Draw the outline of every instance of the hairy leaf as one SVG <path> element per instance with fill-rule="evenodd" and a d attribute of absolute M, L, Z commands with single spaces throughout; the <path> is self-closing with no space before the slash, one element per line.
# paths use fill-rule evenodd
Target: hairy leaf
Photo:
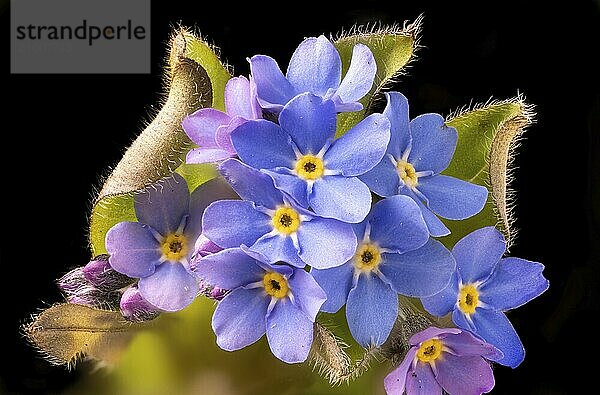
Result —
<path fill-rule="evenodd" d="M 347 113 L 343 113 L 338 116 L 338 136 L 343 134 L 369 114 L 375 101 L 381 98 L 381 92 L 393 83 L 395 78 L 402 73 L 402 69 L 413 59 L 418 43 L 420 28 L 422 18 L 420 17 L 411 24 L 407 24 L 402 29 L 397 26 L 387 27 L 371 30 L 358 28 L 350 31 L 348 35 L 344 34 L 334 42 L 341 56 L 344 74 L 348 70 L 354 45 L 360 43 L 369 47 L 373 53 L 377 66 L 377 72 L 372 90 L 361 100 L 364 107 L 362 111 Z"/>
<path fill-rule="evenodd" d="M 52 363 L 60 365 L 75 363 L 78 358 L 85 356 L 98 360 L 109 362 L 115 362 L 136 332 L 148 325 L 133 324 L 124 320 L 119 312 L 102 310 L 76 304 L 64 303 L 55 305 L 45 310 L 34 318 L 24 329 L 25 335 L 47 358 Z"/>

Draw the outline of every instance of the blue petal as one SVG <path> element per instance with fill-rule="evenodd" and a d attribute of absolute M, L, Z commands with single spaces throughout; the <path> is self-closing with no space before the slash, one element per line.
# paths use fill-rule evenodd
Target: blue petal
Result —
<path fill-rule="evenodd" d="M 352 56 L 348 70 L 345 75 L 335 94 L 339 98 L 342 103 L 348 103 L 357 102 L 371 90 L 376 73 L 377 67 L 373 54 L 367 46 L 362 44 L 356 44 L 353 49 Z"/>
<path fill-rule="evenodd" d="M 217 147 L 215 140 L 215 134 L 218 128 L 223 125 L 227 125 L 231 119 L 229 115 L 212 108 L 205 108 L 197 111 L 192 114 L 185 117 L 182 123 L 182 127 L 189 138 L 195 143 L 201 147 Z"/>
<path fill-rule="evenodd" d="M 262 106 L 267 109 L 280 110 L 296 93 L 296 91 L 285 77 L 274 59 L 270 57 L 262 55 L 256 55 L 249 60 L 252 76 L 256 84 L 258 98 Z"/>
<path fill-rule="evenodd" d="M 425 114 L 417 117 L 410 122 L 410 127 L 412 138 L 412 146 L 408 160 L 413 165 L 417 171 L 432 171 L 437 174 L 446 169 L 454 153 L 458 137 L 456 129 L 446 126 L 444 119 L 440 114 Z"/>
<path fill-rule="evenodd" d="M 266 328 L 266 319 L 267 309 L 271 299 L 264 294 L 264 289 L 260 288 L 249 289 L 239 288 L 229 293 L 224 299 L 219 302 L 212 318 L 212 328 L 217 337 L 217 343 L 222 350 L 231 351 L 238 350 L 252 344 L 258 340 L 265 334 Z"/>
<path fill-rule="evenodd" d="M 361 181 L 355 177 L 346 178 L 341 176 L 326 176 L 315 181 L 309 199 L 310 206 L 317 215 L 329 218 L 334 218 L 344 222 L 355 223 L 360 222 L 366 217 L 369 212 L 371 204 L 371 194 L 369 188 Z"/>
<path fill-rule="evenodd" d="M 380 162 L 372 169 L 366 173 L 358 177 L 362 181 L 369 187 L 371 191 L 382 197 L 392 196 L 398 194 L 399 180 L 397 171 L 390 158 L 385 155 Z"/>
<path fill-rule="evenodd" d="M 515 368 L 524 360 L 525 354 L 525 349 L 519 337 L 514 328 L 504 313 L 483 308 L 478 308 L 475 313 L 471 316 L 475 327 L 475 334 L 479 336 L 488 343 L 494 346 L 503 353 L 503 357 L 494 361 L 502 365 Z"/>
<path fill-rule="evenodd" d="M 460 311 L 461 310 L 457 308 L 453 310 L 452 315 L 452 319 L 455 324 L 460 328 L 471 332 L 476 333 L 476 331 L 473 325 L 472 321 L 468 320 L 465 314 Z"/>
<path fill-rule="evenodd" d="M 408 187 L 404 187 L 400 189 L 400 193 L 410 197 L 416 202 L 420 209 L 431 236 L 435 237 L 439 237 L 449 235 L 450 231 L 444 224 L 425 204 L 421 202 L 420 198 L 415 195 Z"/>
<path fill-rule="evenodd" d="M 424 246 L 416 250 L 407 252 L 403 254 L 383 253 L 383 263 L 378 267 L 390 283 L 393 289 L 400 294 L 413 297 L 424 297 L 433 295 L 442 290 L 448 285 L 456 264 L 450 252 L 438 240 L 430 239 Z"/>
<path fill-rule="evenodd" d="M 197 282 L 193 275 L 179 262 L 169 262 L 167 261 L 157 266 L 155 271 L 152 275 L 139 279 L 138 286 L 140 293 L 145 300 L 154 306 L 164 311 L 179 311 L 191 304 L 200 290 Z"/>
<path fill-rule="evenodd" d="M 303 222 L 297 232 L 300 248 L 300 256 L 302 260 L 312 267 L 319 269 L 325 269 L 342 265 L 353 257 L 357 247 L 357 241 L 356 236 L 350 224 L 345 223 L 331 219 L 315 217 L 309 221 Z"/>
<path fill-rule="evenodd" d="M 298 93 L 305 92 L 309 92 L 323 97 L 330 89 L 336 89 L 340 84 L 342 66 L 340 57 L 336 49 L 333 45 L 325 36 L 322 35 L 317 38 L 312 37 L 304 40 L 298 47 L 293 54 L 289 64 L 286 76 L 288 80 Z"/>
<path fill-rule="evenodd" d="M 238 247 L 243 244 L 250 245 L 254 244 L 261 236 L 271 231 L 271 218 L 267 215 L 255 209 L 253 203 L 244 201 L 222 200 L 213 203 L 207 207 L 203 215 L 202 226 L 204 235 L 216 244 L 223 248 L 227 248 Z"/>
<path fill-rule="evenodd" d="M 217 200 L 236 199 L 237 195 L 225 181 L 221 178 L 216 178 L 206 182 L 195 189 L 191 194 L 189 208 L 189 216 L 184 231 L 185 236 L 192 242 L 195 242 L 202 232 L 202 217 L 204 212 L 208 205 Z M 190 249 L 190 254 L 194 252 Z"/>
<path fill-rule="evenodd" d="M 506 245 L 504 237 L 498 230 L 493 227 L 486 227 L 474 231 L 461 239 L 455 245 L 452 251 L 457 263 L 457 268 L 460 276 L 463 283 L 472 283 L 478 281 L 482 281 L 488 278 L 501 258 L 505 251 Z"/>
<path fill-rule="evenodd" d="M 106 234 L 105 242 L 107 251 L 110 255 L 109 262 L 112 268 L 118 272 L 134 278 L 139 278 L 148 276 L 154 273 L 155 266 L 159 264 L 162 255 L 159 243 L 148 226 L 137 222 L 120 222 L 112 227 Z"/>
<path fill-rule="evenodd" d="M 361 274 L 356 285 L 349 293 L 346 308 L 346 316 L 350 331 L 355 340 L 363 347 L 376 346 L 380 346 L 387 340 L 398 314 L 398 298 L 396 292 L 392 290 L 390 286 L 374 275 L 370 273 L 368 274 Z"/>
<path fill-rule="evenodd" d="M 391 137 L 387 152 L 391 154 L 396 159 L 401 158 L 405 150 L 407 149 L 411 142 L 409 111 L 409 106 L 407 98 L 399 92 L 391 92 L 386 93 L 387 103 L 383 113 L 390 121 L 391 127 Z"/>
<path fill-rule="evenodd" d="M 279 205 L 283 204 L 282 194 L 274 185 L 270 177 L 235 159 L 231 159 L 222 163 L 218 170 L 242 199 L 253 202 L 257 205 L 272 209 L 274 209 Z"/>
<path fill-rule="evenodd" d="M 389 121 L 382 114 L 371 114 L 334 142 L 324 156 L 325 168 L 333 170 L 338 170 L 345 176 L 357 176 L 363 174 L 372 169 L 380 162 L 384 155 L 390 138 L 390 134 L 389 130 L 390 126 Z"/>
<path fill-rule="evenodd" d="M 409 197 L 401 195 L 396 195 L 380 201 L 374 205 L 368 220 L 371 225 L 370 238 L 378 243 L 380 247 L 396 252 L 402 253 L 408 251 L 414 250 L 424 245 L 429 240 L 429 233 L 418 205 Z"/>
<path fill-rule="evenodd" d="M 544 266 L 539 263 L 513 257 L 501 259 L 491 276 L 483 284 L 480 289 L 480 299 L 488 305 L 497 310 L 506 310 L 516 308 L 526 303 L 535 298 L 547 290 L 549 286 L 549 282 L 543 275 Z"/>
<path fill-rule="evenodd" d="M 290 169 L 280 167 L 273 170 L 260 170 L 264 173 L 270 176 L 276 188 L 290 195 L 298 204 L 304 208 L 308 208 L 309 205 L 308 200 L 308 189 L 307 182 L 299 177 Z"/>
<path fill-rule="evenodd" d="M 295 159 L 295 154 L 292 148 L 290 136 L 285 132 L 275 123 L 265 120 L 253 120 L 245 123 L 236 128 L 231 135 L 232 142 L 241 161 L 257 169 L 270 169 L 278 167 L 292 167 Z"/>
<path fill-rule="evenodd" d="M 280 299 L 275 305 L 267 317 L 267 337 L 271 350 L 276 357 L 287 363 L 298 363 L 303 362 L 307 359 L 313 340 L 313 323 L 301 309 L 295 305 L 288 299 Z"/>
<path fill-rule="evenodd" d="M 202 258 L 196 266 L 194 272 L 202 279 L 211 284 L 223 289 L 233 289 L 257 282 L 262 280 L 265 270 L 257 264 L 255 259 L 249 256 L 238 248 L 230 248 L 214 254 L 208 255 Z"/>
<path fill-rule="evenodd" d="M 311 273 L 317 282 L 326 293 L 327 299 L 321 308 L 322 311 L 330 313 L 336 313 L 345 304 L 352 285 L 354 269 L 352 262 L 348 262 L 340 266 L 333 268 L 324 270 L 312 269 Z"/>
<path fill-rule="evenodd" d="M 451 279 L 447 286 L 441 291 L 429 297 L 422 298 L 421 301 L 426 311 L 436 316 L 443 316 L 451 312 L 455 308 L 458 298 L 458 276 L 456 272 L 451 275 Z"/>
<path fill-rule="evenodd" d="M 164 178 L 148 187 L 134 196 L 134 205 L 136 216 L 139 222 L 149 225 L 163 236 L 165 236 L 178 230 L 184 216 L 188 214 L 190 193 L 186 181 L 178 173 L 173 173 L 171 177 Z"/>
<path fill-rule="evenodd" d="M 190 164 L 194 164 L 213 163 L 219 162 L 229 158 L 233 156 L 232 154 L 220 148 L 194 148 L 189 151 L 186 155 L 186 163 Z"/>
<path fill-rule="evenodd" d="M 335 106 L 333 102 L 329 100 L 325 101 L 320 97 L 316 96 L 311 93 L 304 93 L 293 98 L 284 108 L 281 112 L 279 118 L 279 123 L 282 129 L 289 134 L 296 145 L 303 154 L 317 154 L 321 150 L 328 140 L 334 137 L 336 126 L 336 115 Z"/>
<path fill-rule="evenodd" d="M 315 280 L 311 274 L 301 269 L 295 269 L 292 276 L 288 279 L 289 286 L 294 298 L 294 302 L 305 314 L 308 318 L 314 321 L 318 312 L 327 298 L 327 296 L 325 292 Z"/>
<path fill-rule="evenodd" d="M 417 188 L 428 200 L 430 209 L 441 217 L 454 220 L 458 220 L 468 218 L 480 212 L 483 208 L 487 199 L 488 191 L 486 187 L 470 183 L 456 178 L 443 175 L 435 175 L 433 176 L 420 178 Z"/>
<path fill-rule="evenodd" d="M 272 235 L 266 234 L 258 239 L 250 248 L 250 250 L 260 253 L 268 263 L 272 264 L 281 261 L 297 267 L 303 268 L 307 263 L 301 260 L 298 254 L 298 250 L 293 243 L 291 237 L 285 237 L 278 234 Z"/>

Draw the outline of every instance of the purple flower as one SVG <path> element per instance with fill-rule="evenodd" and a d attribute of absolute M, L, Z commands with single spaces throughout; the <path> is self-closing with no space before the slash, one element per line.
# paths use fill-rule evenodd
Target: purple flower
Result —
<path fill-rule="evenodd" d="M 126 289 L 124 293 L 122 294 L 120 302 L 120 310 L 123 317 L 129 321 L 136 322 L 141 322 L 153 320 L 160 315 L 160 310 L 145 300 L 142 296 L 137 286 L 134 285 Z"/>
<path fill-rule="evenodd" d="M 228 249 L 202 258 L 197 270 L 199 275 L 219 287 L 232 290 L 217 306 L 212 319 L 212 327 L 217 337 L 217 343 L 223 350 L 232 351 L 243 348 L 257 341 L 266 333 L 269 346 L 276 357 L 287 363 L 298 363 L 306 360 L 313 340 L 313 326 L 316 315 L 326 298 L 324 291 L 320 288 L 311 275 L 302 269 L 293 268 L 286 265 L 270 265 L 258 254 L 252 253 L 243 247 Z"/>
<path fill-rule="evenodd" d="M 234 159 L 229 159 L 221 164 L 220 171 L 243 200 L 225 200 L 217 201 L 208 206 L 203 216 L 203 231 L 208 238 L 222 248 L 235 248 L 243 244 L 249 245 L 251 250 L 262 254 L 269 263 L 283 261 L 297 267 L 303 267 L 307 264 L 319 268 L 326 268 L 341 265 L 353 255 L 357 243 L 352 225 L 332 219 L 322 218 L 300 207 L 290 198 L 276 188 L 270 177 Z"/>
<path fill-rule="evenodd" d="M 333 103 L 322 99 L 310 93 L 306 93 L 296 97 L 288 103 L 279 115 L 279 125 L 265 120 L 250 121 L 234 130 L 231 137 L 240 159 L 245 163 L 257 169 L 261 169 L 272 177 L 276 187 L 290 195 L 304 208 L 310 207 L 317 215 L 353 223 L 362 221 L 369 212 L 371 204 L 371 194 L 368 187 L 356 177 L 373 168 L 382 159 L 390 138 L 389 121 L 381 114 L 370 115 L 338 139 L 334 140 L 336 125 L 336 115 Z"/>
<path fill-rule="evenodd" d="M 518 307 L 543 293 L 549 287 L 549 283 L 542 273 L 544 268 L 542 264 L 517 258 L 502 258 L 506 248 L 506 244 L 503 235 L 492 226 L 476 230 L 457 242 L 452 251 L 457 263 L 457 267 L 448 286 L 436 295 L 422 299 L 425 309 L 435 315 L 442 316 L 451 312 L 454 323 L 459 327 L 470 331 L 502 351 L 503 355 L 502 359 L 495 359 L 498 363 L 515 368 L 523 361 L 525 354 L 524 347 L 515 330 L 503 312 Z"/>
<path fill-rule="evenodd" d="M 205 207 L 216 199 L 236 196 L 225 182 L 218 180 L 212 180 L 200 186 L 190 195 L 186 182 L 180 175 L 174 173 L 171 177 L 163 179 L 135 196 L 134 206 L 138 222 L 121 222 L 112 227 L 106 235 L 106 248 L 110 255 L 109 262 L 113 269 L 130 277 L 139 278 L 138 286 L 141 296 L 155 307 L 165 311 L 174 311 L 181 310 L 192 302 L 199 290 L 197 280 L 189 268 L 190 259 L 194 251 L 194 243 L 202 231 L 201 218 Z"/>
<path fill-rule="evenodd" d="M 257 86 L 258 99 L 263 108 L 279 112 L 291 99 L 299 94 L 308 92 L 334 102 L 337 112 L 359 111 L 364 107 L 358 101 L 370 91 L 375 77 L 377 67 L 371 50 L 363 44 L 358 44 L 354 47 L 350 66 L 343 80 L 341 79 L 342 71 L 342 64 L 338 52 L 331 42 L 324 36 L 316 38 L 312 37 L 304 40 L 295 51 L 291 59 L 285 77 L 274 59 L 263 55 L 256 55 L 250 59 L 251 71 Z"/>
<path fill-rule="evenodd" d="M 459 179 L 439 174 L 447 168 L 453 156 L 458 137 L 456 129 L 446 126 L 443 117 L 438 114 L 427 114 L 421 115 L 410 121 L 407 100 L 403 95 L 397 92 L 386 93 L 388 103 L 384 111 L 391 123 L 391 137 L 385 156 L 381 162 L 370 171 L 359 177 L 375 193 L 384 197 L 400 194 L 409 196 L 420 206 L 431 235 L 437 237 L 451 233 L 437 216 L 453 220 L 465 219 L 479 213 L 484 206 L 487 198 L 488 189 Z"/>
<path fill-rule="evenodd" d="M 360 242 L 353 257 L 343 265 L 332 269 L 311 271 L 315 279 L 326 292 L 328 298 L 322 308 L 325 312 L 336 313 L 345 303 L 347 321 L 353 337 L 363 346 L 379 346 L 385 342 L 393 326 L 398 314 L 398 294 L 415 297 L 435 294 L 446 286 L 455 267 L 455 262 L 450 253 L 440 242 L 430 239 L 425 222 L 416 203 L 406 196 L 395 196 L 383 200 L 375 204 L 371 213 L 363 223 L 353 226 Z"/>
<path fill-rule="evenodd" d="M 215 162 L 236 156 L 236 152 L 231 143 L 230 134 L 235 128 L 248 120 L 262 119 L 262 110 L 257 102 L 256 93 L 256 87 L 252 79 L 249 80 L 242 76 L 229 79 L 225 88 L 225 99 L 226 113 L 212 108 L 201 109 L 186 117 L 182 124 L 184 130 L 190 139 L 200 147 L 189 151 L 186 158 L 186 163 L 202 163 Z"/>
<path fill-rule="evenodd" d="M 409 342 L 411 346 L 400 366 L 388 375 L 384 381 L 385 390 L 388 395 L 402 395 L 405 391 L 407 395 L 420 394 L 429 395 L 442 394 L 442 390 L 451 395 L 477 395 L 491 391 L 495 383 L 491 365 L 486 359 L 498 358 L 501 354 L 496 348 L 478 339 L 469 333 L 453 328 L 442 329 L 431 327 L 412 336 Z"/>
<path fill-rule="evenodd" d="M 110 265 L 108 255 L 101 255 L 96 257 L 83 267 L 82 271 L 85 278 L 90 284 L 99 289 L 105 291 L 113 291 L 127 286 L 133 283 L 134 280 L 114 270 Z"/>

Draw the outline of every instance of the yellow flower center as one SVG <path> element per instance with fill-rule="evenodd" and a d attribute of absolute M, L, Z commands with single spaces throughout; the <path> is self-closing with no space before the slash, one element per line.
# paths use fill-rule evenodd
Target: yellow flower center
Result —
<path fill-rule="evenodd" d="M 172 261 L 179 261 L 186 256 L 187 252 L 187 240 L 184 235 L 175 233 L 171 233 L 164 238 L 161 246 L 161 250 L 163 255 L 167 260 Z"/>
<path fill-rule="evenodd" d="M 357 269 L 365 271 L 371 271 L 377 268 L 381 261 L 381 254 L 376 244 L 366 242 L 360 245 L 356 251 L 354 258 L 354 264 Z"/>
<path fill-rule="evenodd" d="M 323 160 L 313 155 L 307 154 L 298 159 L 295 166 L 295 170 L 298 176 L 306 180 L 315 180 L 321 178 L 323 175 L 325 170 Z"/>
<path fill-rule="evenodd" d="M 280 274 L 276 272 L 269 272 L 264 275 L 263 279 L 263 283 L 266 293 L 271 296 L 281 299 L 287 296 L 289 292 L 289 288 L 287 280 Z"/>
<path fill-rule="evenodd" d="M 471 284 L 463 285 L 459 291 L 458 300 L 459 309 L 465 314 L 469 314 L 469 315 L 474 313 L 479 302 L 479 293 L 475 285 Z"/>
<path fill-rule="evenodd" d="M 404 160 L 399 160 L 396 165 L 397 171 L 401 180 L 407 185 L 411 188 L 417 186 L 418 182 L 418 178 L 416 174 L 416 171 L 413 165 Z"/>
<path fill-rule="evenodd" d="M 428 363 L 433 362 L 438 359 L 441 355 L 443 347 L 442 341 L 438 339 L 430 339 L 421 343 L 419 348 L 417 351 L 417 359 L 421 362 Z"/>
<path fill-rule="evenodd" d="M 277 208 L 272 218 L 272 222 L 274 229 L 275 229 L 282 234 L 289 235 L 297 231 L 301 223 L 300 216 L 298 212 L 292 208 L 288 206 L 282 206 Z"/>

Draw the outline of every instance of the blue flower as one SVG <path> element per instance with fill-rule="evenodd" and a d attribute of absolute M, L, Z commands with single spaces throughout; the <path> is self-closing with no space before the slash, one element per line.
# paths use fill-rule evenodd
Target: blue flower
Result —
<path fill-rule="evenodd" d="M 442 316 L 451 312 L 454 323 L 462 329 L 469 330 L 497 348 L 505 355 L 496 362 L 514 368 L 524 360 L 525 350 L 516 332 L 504 312 L 525 304 L 547 290 L 549 283 L 542 273 L 544 268 L 542 264 L 517 258 L 502 258 L 506 248 L 506 244 L 503 235 L 492 226 L 476 230 L 457 242 L 452 251 L 457 263 L 457 269 L 447 287 L 436 295 L 422 299 L 425 309 L 435 315 Z"/>
<path fill-rule="evenodd" d="M 371 194 L 368 187 L 357 178 L 377 165 L 384 155 L 390 136 L 388 120 L 381 114 L 371 114 L 339 139 L 334 140 L 336 125 L 336 113 L 333 103 L 309 93 L 298 96 L 285 106 L 279 116 L 279 125 L 265 120 L 250 121 L 240 126 L 232 132 L 232 142 L 241 160 L 252 167 L 261 169 L 272 177 L 277 188 L 289 194 L 304 208 L 310 207 L 317 215 L 353 223 L 361 222 L 368 213 L 371 205 Z"/>
<path fill-rule="evenodd" d="M 206 237 L 219 246 L 225 248 L 238 247 L 243 244 L 249 245 L 251 250 L 262 254 L 269 264 L 283 261 L 298 267 L 303 267 L 307 264 L 319 268 L 327 268 L 341 265 L 353 255 L 357 242 L 351 225 L 332 219 L 322 218 L 300 207 L 290 198 L 276 188 L 270 177 L 234 159 L 229 159 L 221 164 L 220 171 L 233 188 L 243 200 L 224 200 L 215 202 L 208 206 L 203 217 L 203 232 Z"/>
<path fill-rule="evenodd" d="M 213 316 L 212 327 L 217 337 L 217 343 L 223 350 L 232 351 L 243 348 L 257 341 L 266 333 L 269 346 L 276 357 L 287 363 L 298 363 L 306 360 L 313 340 L 313 325 L 317 314 L 326 297 L 324 292 L 315 281 L 310 274 L 302 269 L 293 268 L 286 265 L 271 266 L 258 254 L 252 253 L 243 247 L 228 249 L 202 258 L 196 270 L 198 275 L 218 287 L 233 290 L 219 302 Z"/>
<path fill-rule="evenodd" d="M 391 123 L 391 138 L 384 158 L 376 167 L 359 178 L 367 184 L 374 193 L 384 197 L 400 194 L 406 195 L 414 199 L 420 206 L 431 235 L 437 237 L 451 233 L 437 216 L 453 220 L 465 219 L 478 213 L 484 207 L 487 197 L 487 188 L 452 177 L 439 174 L 448 167 L 454 153 L 458 137 L 456 129 L 446 126 L 443 117 L 438 114 L 423 114 L 410 121 L 407 100 L 403 95 L 397 92 L 386 93 L 388 103 L 384 111 Z"/>
<path fill-rule="evenodd" d="M 294 53 L 290 61 L 286 76 L 284 76 L 277 63 L 273 58 L 262 55 L 253 56 L 250 60 L 250 64 L 252 75 L 256 83 L 259 102 L 263 108 L 278 112 L 294 97 L 299 94 L 309 92 L 328 100 L 333 100 L 337 112 L 359 111 L 364 107 L 358 101 L 370 91 L 375 77 L 377 67 L 371 50 L 363 44 L 358 44 L 354 47 L 350 66 L 343 80 L 341 79 L 342 71 L 342 64 L 338 52 L 331 42 L 324 36 L 308 38 L 301 43 Z"/>
<path fill-rule="evenodd" d="M 321 311 L 335 313 L 346 303 L 346 316 L 352 336 L 363 346 L 379 346 L 385 342 L 398 315 L 398 294 L 415 297 L 432 295 L 447 286 L 456 264 L 449 251 L 439 242 L 429 237 L 426 225 L 416 203 L 406 196 L 393 196 L 375 204 L 371 213 L 363 223 L 353 226 L 357 236 L 360 241 L 353 258 L 340 267 L 326 270 L 312 270 L 313 277 L 326 292 L 328 298 Z"/>

